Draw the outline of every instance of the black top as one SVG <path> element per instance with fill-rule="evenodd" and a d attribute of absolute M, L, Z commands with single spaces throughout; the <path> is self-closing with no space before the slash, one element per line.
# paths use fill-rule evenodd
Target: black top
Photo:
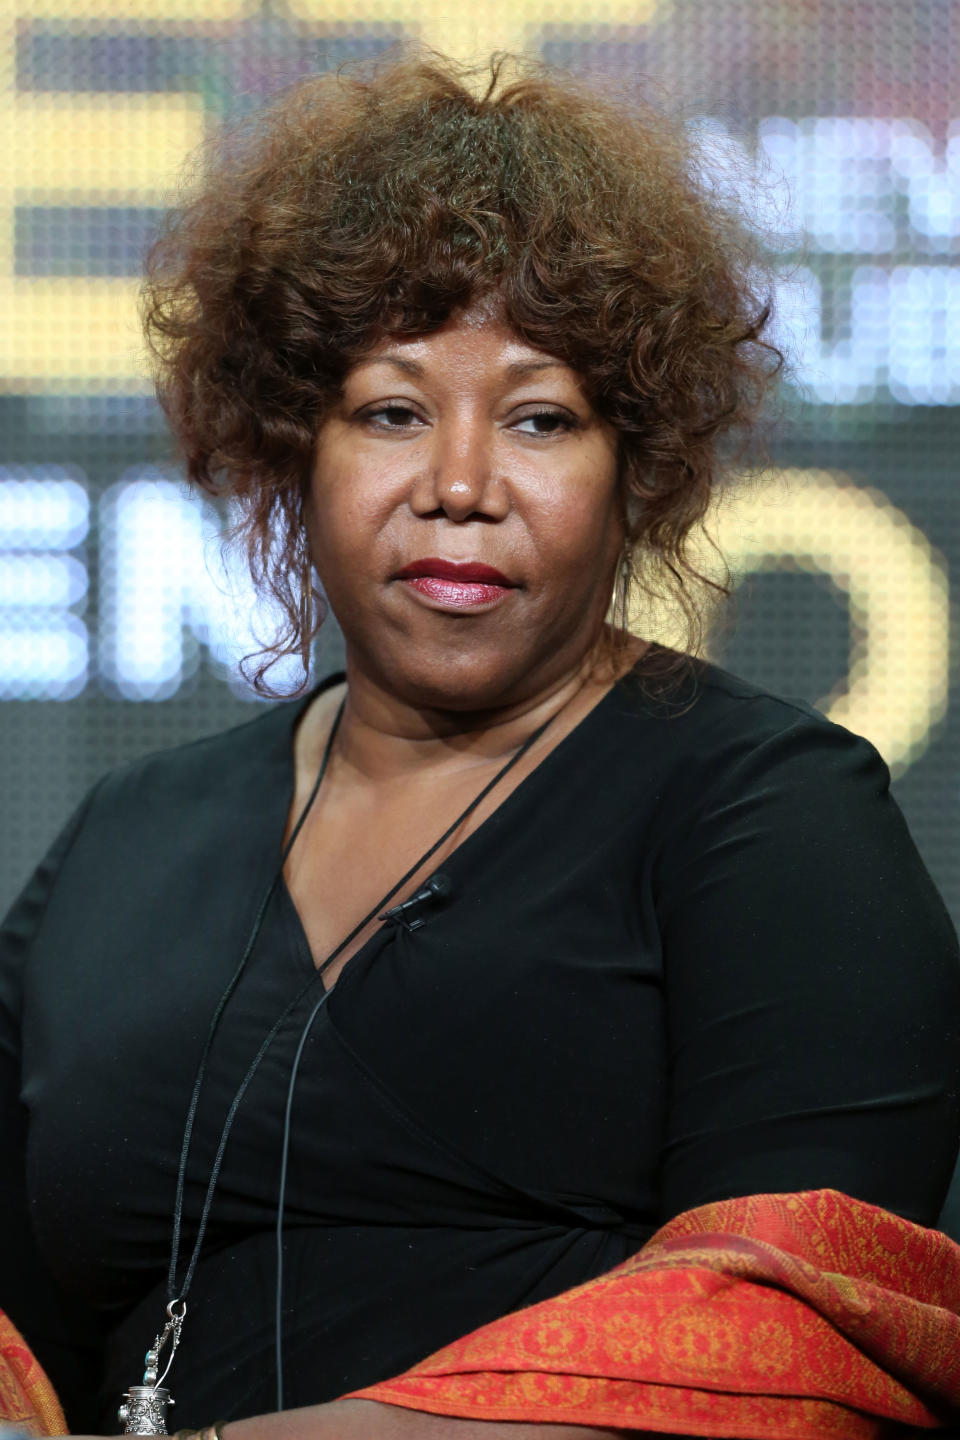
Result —
<path fill-rule="evenodd" d="M 960 1114 L 960 968 L 953 929 L 888 792 L 888 772 L 872 747 L 801 704 L 774 698 L 711 667 L 699 667 L 695 694 L 654 703 L 631 677 L 619 684 L 442 864 L 453 891 L 414 933 L 387 923 L 348 964 L 309 1036 L 297 1085 L 287 1203 L 286 1404 L 316 1403 L 397 1372 L 476 1325 L 601 1273 L 634 1251 L 668 1217 L 713 1198 L 829 1185 L 928 1225 L 936 1222 L 954 1163 Z M 28 1336 L 64 1394 L 74 1425 L 110 1430 L 119 1393 L 142 1375 L 143 1352 L 162 1322 L 176 1170 L 188 1099 L 210 1015 L 238 959 L 277 861 L 293 786 L 292 732 L 303 703 L 281 706 L 228 733 L 136 762 L 102 780 L 31 880 L 0 935 L 0 1303 Z M 293 1051 L 320 984 L 315 978 L 259 1068 L 236 1119 L 171 1381 L 177 1427 L 273 1409 L 274 1224 L 284 1104 Z M 273 1020 L 313 973 L 310 951 L 289 896 L 281 886 L 216 1040 L 187 1176 L 185 1244 L 189 1250 L 222 1121 L 240 1078 Z"/>

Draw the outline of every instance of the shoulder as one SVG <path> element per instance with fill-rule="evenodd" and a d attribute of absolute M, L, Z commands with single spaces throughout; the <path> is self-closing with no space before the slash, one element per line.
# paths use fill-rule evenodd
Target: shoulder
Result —
<path fill-rule="evenodd" d="M 92 789 L 34 874 L 3 926 L 3 939 L 21 953 L 46 936 L 49 949 L 71 955 L 83 934 L 135 935 L 148 915 L 151 926 L 173 925 L 179 915 L 188 928 L 200 913 L 244 902 L 276 865 L 293 787 L 293 738 L 296 722 L 311 697 L 258 711 L 249 721 L 220 733 L 148 755 L 109 771 Z"/>
<path fill-rule="evenodd" d="M 263 710 L 237 726 L 187 743 L 148 754 L 109 771 L 96 786 L 88 812 L 88 824 L 107 814 L 189 805 L 193 809 L 212 803 L 227 805 L 242 797 L 246 803 L 275 789 L 289 786 L 292 769 L 292 750 L 295 727 L 310 698 L 284 703 Z"/>
<path fill-rule="evenodd" d="M 635 765 L 655 766 L 662 781 L 703 798 L 716 786 L 735 785 L 776 768 L 811 782 L 843 772 L 869 779 L 872 786 L 884 792 L 889 788 L 889 772 L 881 756 L 868 740 L 840 726 L 802 699 L 780 696 L 705 661 L 691 660 L 666 682 L 645 675 L 642 666 L 623 679 L 611 694 L 608 720 L 611 738 L 617 736 L 620 753 L 633 753 Z"/>
<path fill-rule="evenodd" d="M 607 804 L 642 841 L 643 853 L 683 867 L 693 856 L 716 857 L 733 835 L 753 856 L 762 845 L 776 848 L 787 868 L 805 847 L 828 849 L 838 858 L 846 846 L 882 843 L 901 855 L 914 850 L 892 792 L 888 767 L 870 741 L 835 723 L 803 700 L 779 696 L 706 662 L 692 662 L 667 691 L 651 689 L 640 672 L 610 694 L 600 752 L 593 762 L 593 781 L 613 797 Z"/>
<path fill-rule="evenodd" d="M 252 882 L 276 860 L 293 791 L 293 738 L 297 720 L 310 697 L 259 711 L 252 719 L 229 730 L 144 756 L 108 772 L 93 789 L 57 873 L 45 924 L 54 909 L 110 903 L 119 913 L 137 897 L 171 897 L 220 888 L 227 894 L 239 874 Z"/>

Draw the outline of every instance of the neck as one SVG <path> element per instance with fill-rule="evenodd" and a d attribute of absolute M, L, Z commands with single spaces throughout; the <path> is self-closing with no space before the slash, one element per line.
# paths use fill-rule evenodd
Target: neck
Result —
<path fill-rule="evenodd" d="M 596 685 L 592 666 L 584 663 L 554 678 L 550 684 L 508 705 L 488 710 L 467 712 L 411 706 L 369 682 L 363 672 L 350 665 L 348 655 L 346 701 L 337 741 L 338 760 L 369 780 L 379 782 L 402 778 L 425 767 L 459 769 L 505 761 L 538 728 L 553 720 Z"/>
<path fill-rule="evenodd" d="M 421 707 L 403 702 L 394 692 L 372 681 L 366 668 L 347 650 L 347 687 L 328 691 L 310 708 L 299 727 L 296 740 L 297 763 L 306 779 L 315 774 L 340 702 L 345 704 L 335 746 L 334 769 L 345 763 L 358 779 L 379 783 L 401 780 L 425 769 L 458 771 L 469 767 L 504 763 L 541 724 L 556 721 L 547 733 L 555 738 L 576 724 L 638 660 L 648 647 L 647 642 L 631 637 L 621 645 L 604 643 L 508 705 L 473 711 Z"/>

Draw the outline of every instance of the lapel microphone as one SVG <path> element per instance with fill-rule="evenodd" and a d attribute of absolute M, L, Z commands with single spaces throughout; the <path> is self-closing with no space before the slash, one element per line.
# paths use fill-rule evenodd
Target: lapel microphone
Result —
<path fill-rule="evenodd" d="M 421 888 L 406 900 L 380 914 L 378 918 L 382 921 L 390 921 L 403 925 L 409 933 L 422 927 L 425 923 L 424 916 L 414 913 L 422 907 L 445 900 L 451 895 L 453 888 L 449 878 L 441 872 L 437 872 L 426 880 Z"/>

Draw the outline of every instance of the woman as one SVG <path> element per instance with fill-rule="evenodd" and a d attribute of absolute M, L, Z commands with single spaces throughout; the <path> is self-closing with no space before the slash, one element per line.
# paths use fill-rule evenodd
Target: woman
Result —
<path fill-rule="evenodd" d="M 621 110 L 538 74 L 475 98 L 448 65 L 418 62 L 306 84 L 224 152 L 155 254 L 145 307 L 162 397 L 194 482 L 243 505 L 253 567 L 287 609 L 282 647 L 307 649 L 315 626 L 313 572 L 346 637 L 347 673 L 225 735 L 136 763 L 99 784 L 37 872 L 4 928 L 0 1012 L 6 1174 L 0 1300 L 56 1382 L 73 1426 L 109 1431 L 118 1397 L 140 1381 L 146 1346 L 151 1398 L 169 1363 L 177 1426 L 227 1420 L 229 1440 L 303 1436 L 521 1437 L 557 1414 L 390 1391 L 390 1380 L 443 1346 L 607 1274 L 672 1219 L 674 1248 L 695 1206 L 825 1187 L 842 1193 L 829 1236 L 850 1235 L 882 1206 L 906 1266 L 917 1245 L 954 1281 L 956 1257 L 930 1239 L 956 1155 L 960 974 L 952 929 L 888 793 L 886 768 L 871 747 L 808 709 L 632 638 L 619 624 L 630 586 L 696 581 L 684 544 L 775 370 L 752 243 L 698 176 L 680 134 L 652 115 Z M 639 1422 L 601 1407 L 536 1434 L 607 1434 Z M 942 1333 L 953 1300 L 927 1277 L 908 1297 Z M 933 1401 L 908 1391 L 901 1411 L 845 1398 L 868 1413 L 936 1424 Z M 756 1222 L 751 1263 L 773 1264 L 770 1232 Z M 783 1266 L 763 1283 L 804 1288 Z"/>

